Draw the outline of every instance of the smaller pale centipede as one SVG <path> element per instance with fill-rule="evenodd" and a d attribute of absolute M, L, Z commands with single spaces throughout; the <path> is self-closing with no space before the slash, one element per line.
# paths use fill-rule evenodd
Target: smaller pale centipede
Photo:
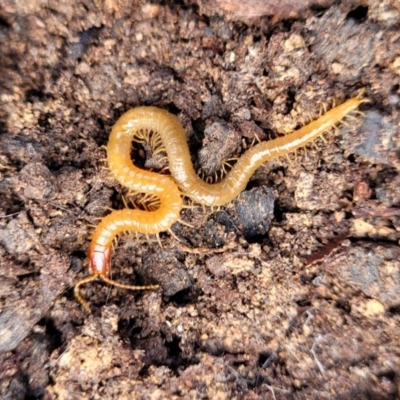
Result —
<path fill-rule="evenodd" d="M 74 294 L 86 311 L 90 312 L 90 308 L 79 292 L 80 286 L 99 278 L 110 284 L 127 289 L 155 289 L 159 285 L 141 286 L 134 286 L 122 284 L 109 279 L 113 239 L 124 231 L 133 231 L 148 235 L 170 230 L 171 226 L 179 220 L 179 215 L 183 205 L 181 196 L 185 196 L 202 205 L 219 206 L 227 204 L 242 192 L 256 169 L 264 162 L 291 153 L 313 141 L 329 130 L 358 108 L 360 104 L 368 101 L 359 95 L 326 112 L 316 120 L 290 134 L 268 141 L 259 143 L 245 152 L 222 180 L 214 184 L 207 183 L 197 176 L 194 170 L 187 145 L 185 132 L 177 117 L 164 110 L 153 107 L 139 107 L 128 111 L 120 117 L 112 129 L 107 147 L 107 160 L 113 176 L 124 186 L 135 192 L 145 193 L 158 199 L 159 207 L 153 211 L 145 211 L 137 209 L 126 209 L 115 211 L 103 218 L 94 233 L 89 249 L 89 266 L 90 276 L 82 279 L 76 284 Z M 140 169 L 133 164 L 130 155 L 133 141 L 140 141 L 149 136 L 150 132 L 156 135 L 155 143 L 162 146 L 167 155 L 171 177 Z"/>

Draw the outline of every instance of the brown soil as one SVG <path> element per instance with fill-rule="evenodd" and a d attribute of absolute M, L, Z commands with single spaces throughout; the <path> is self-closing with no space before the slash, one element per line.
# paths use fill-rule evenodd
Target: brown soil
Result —
<path fill-rule="evenodd" d="M 305 1 L 300 8 L 291 10 L 287 0 L 262 8 L 260 1 L 241 1 L 236 10 L 234 1 L 160 2 L 115 0 L 43 1 L 2 0 L 0 4 L 0 398 L 7 399 L 395 399 L 400 397 L 400 3 L 396 0 Z M 178 223 L 172 228 L 181 241 L 163 233 L 161 250 L 156 239 L 122 237 L 113 257 L 113 278 L 130 284 L 161 283 L 159 291 L 131 292 L 96 283 L 85 286 L 82 292 L 94 311 L 88 317 L 72 295 L 73 284 L 88 274 L 86 254 L 93 227 L 108 207 L 121 208 L 123 189 L 107 175 L 102 158 L 110 127 L 123 112 L 136 105 L 156 105 L 177 114 L 186 128 L 194 165 L 212 176 L 225 158 L 239 156 L 257 135 L 263 140 L 292 131 L 320 111 L 321 103 L 330 106 L 357 94 L 362 87 L 371 103 L 362 105 L 363 116 L 357 115 L 330 135 L 327 143 L 266 164 L 257 171 L 244 194 L 222 210 L 185 209 L 181 215 L 194 229 Z M 145 165 L 155 167 L 158 160 L 147 160 Z"/>

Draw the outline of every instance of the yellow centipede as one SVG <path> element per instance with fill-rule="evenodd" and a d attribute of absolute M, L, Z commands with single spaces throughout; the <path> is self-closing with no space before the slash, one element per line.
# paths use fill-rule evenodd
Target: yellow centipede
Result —
<path fill-rule="evenodd" d="M 109 278 L 113 241 L 116 236 L 125 231 L 133 231 L 145 234 L 157 234 L 169 230 L 178 219 L 183 205 L 182 196 L 187 196 L 201 205 L 220 206 L 229 203 L 244 190 L 249 180 L 257 168 L 266 161 L 291 153 L 313 141 L 329 130 L 366 101 L 361 94 L 333 108 L 314 121 L 290 134 L 268 141 L 259 143 L 245 152 L 224 178 L 220 182 L 212 184 L 204 182 L 195 172 L 191 160 L 184 130 L 177 117 L 167 111 L 154 107 L 140 107 L 132 109 L 123 114 L 112 128 L 107 147 L 107 160 L 113 176 L 124 186 L 135 192 L 144 193 L 158 198 L 159 207 L 153 211 L 134 209 L 127 209 L 115 211 L 105 217 L 96 228 L 89 249 L 89 266 L 90 276 L 79 281 L 75 287 L 75 295 L 86 311 L 91 310 L 78 291 L 81 285 L 99 278 L 110 284 L 127 289 L 154 289 L 159 285 L 141 286 L 134 286 L 118 283 Z M 156 135 L 167 155 L 171 177 L 140 169 L 133 164 L 130 155 L 133 141 L 143 136 L 143 132 L 151 132 Z"/>

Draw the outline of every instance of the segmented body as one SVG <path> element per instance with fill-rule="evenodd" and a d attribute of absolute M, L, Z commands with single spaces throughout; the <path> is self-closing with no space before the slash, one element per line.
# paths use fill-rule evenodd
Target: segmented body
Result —
<path fill-rule="evenodd" d="M 177 117 L 164 110 L 153 107 L 140 107 L 130 110 L 121 116 L 112 129 L 107 147 L 107 160 L 113 176 L 124 186 L 135 192 L 145 193 L 159 198 L 159 208 L 154 211 L 147 211 L 127 209 L 112 212 L 103 219 L 96 229 L 89 248 L 89 268 L 91 276 L 76 284 L 75 294 L 84 307 L 89 309 L 79 293 L 79 286 L 98 277 L 117 286 L 138 289 L 140 288 L 118 284 L 108 278 L 110 267 L 113 239 L 122 232 L 133 231 L 145 234 L 155 234 L 168 230 L 178 220 L 182 205 L 182 194 L 200 204 L 210 206 L 220 206 L 229 203 L 244 190 L 249 180 L 257 168 L 266 161 L 291 153 L 313 141 L 332 128 L 366 100 L 359 95 L 334 108 L 295 132 L 266 142 L 262 142 L 252 147 L 243 154 L 225 177 L 220 182 L 212 184 L 204 182 L 195 172 L 191 160 L 184 130 Z M 140 169 L 132 163 L 131 156 L 132 142 L 146 136 L 146 131 L 155 134 L 167 155 L 171 177 Z M 143 288 L 153 288 L 157 286 L 148 286 Z"/>

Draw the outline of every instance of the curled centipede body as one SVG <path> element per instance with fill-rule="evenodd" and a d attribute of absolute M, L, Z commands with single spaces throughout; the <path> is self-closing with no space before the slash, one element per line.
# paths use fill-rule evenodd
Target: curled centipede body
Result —
<path fill-rule="evenodd" d="M 266 161 L 291 153 L 320 137 L 358 108 L 360 104 L 367 101 L 360 94 L 335 107 L 313 121 L 292 133 L 269 141 L 258 143 L 245 152 L 221 181 L 213 184 L 205 182 L 195 173 L 191 160 L 184 130 L 177 117 L 164 110 L 154 107 L 140 107 L 127 111 L 113 126 L 107 147 L 107 161 L 112 174 L 120 183 L 134 193 L 144 193 L 157 199 L 158 209 L 151 210 L 126 209 L 115 211 L 105 217 L 96 228 L 89 249 L 89 266 L 90 276 L 79 281 L 75 287 L 75 296 L 88 312 L 89 307 L 78 292 L 81 285 L 99 278 L 110 284 L 129 289 L 154 289 L 157 285 L 137 287 L 118 283 L 109 279 L 113 239 L 124 231 L 133 231 L 145 234 L 157 234 L 169 230 L 174 223 L 179 220 L 179 215 L 183 205 L 181 196 L 186 196 L 199 204 L 209 206 L 221 206 L 230 202 L 242 192 L 256 169 Z M 153 144 L 166 153 L 172 177 L 140 169 L 132 163 L 131 156 L 132 141 L 142 142 L 151 138 Z"/>

